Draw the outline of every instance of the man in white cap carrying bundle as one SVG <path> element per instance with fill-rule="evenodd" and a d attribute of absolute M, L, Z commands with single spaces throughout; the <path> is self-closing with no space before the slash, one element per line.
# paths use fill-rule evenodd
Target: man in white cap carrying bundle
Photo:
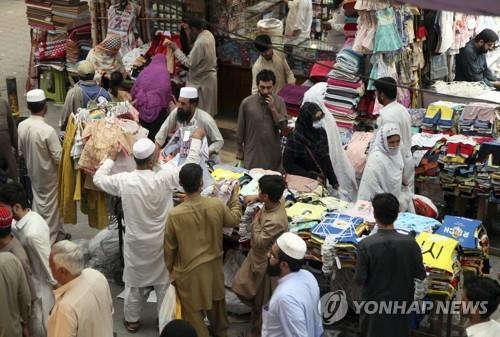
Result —
<path fill-rule="evenodd" d="M 296 234 L 286 232 L 279 237 L 269 253 L 268 258 L 268 267 L 267 271 L 270 276 L 279 276 L 278 285 L 274 292 L 268 305 L 263 307 L 263 318 L 262 337 L 302 336 L 313 337 L 320 337 L 324 333 L 321 315 L 319 311 L 320 293 L 317 281 L 311 273 L 301 268 L 307 249 L 306 242 Z"/>
<path fill-rule="evenodd" d="M 163 168 L 158 171 L 153 170 L 157 162 L 157 154 L 155 145 L 149 138 L 137 140 L 133 147 L 133 154 L 136 164 L 136 171 L 110 175 L 117 154 L 105 160 L 95 174 L 93 181 L 96 186 L 107 193 L 121 198 L 126 228 L 124 243 L 124 271 L 123 278 L 126 288 L 124 307 L 125 326 L 129 332 L 135 332 L 139 329 L 142 307 L 145 300 L 144 295 L 147 287 L 154 287 L 157 296 L 159 309 L 169 283 L 169 277 L 164 260 L 164 241 L 165 225 L 168 213 L 173 206 L 173 200 L 172 195 L 175 187 L 180 187 L 178 180 L 180 168 Z M 192 141 L 186 163 L 198 163 L 200 159 L 201 139 L 205 136 L 204 129 L 197 129 L 193 132 Z"/>
<path fill-rule="evenodd" d="M 205 111 L 197 107 L 199 99 L 197 88 L 192 87 L 181 88 L 177 106 L 169 115 L 161 127 L 155 138 L 158 150 L 165 145 L 168 136 L 180 127 L 190 126 L 203 128 L 206 131 L 209 144 L 209 154 L 210 160 L 216 163 L 220 163 L 219 153 L 224 145 L 224 140 L 213 117 Z"/>
<path fill-rule="evenodd" d="M 63 132 L 66 128 L 69 117 L 71 113 L 77 113 L 78 108 L 85 108 L 88 106 L 96 104 L 101 96 L 110 102 L 112 100 L 107 90 L 103 88 L 94 80 L 95 70 L 93 64 L 89 61 L 84 60 L 78 63 L 77 68 L 78 75 L 80 80 L 68 91 L 63 108 L 63 112 L 60 119 L 60 127 Z"/>
<path fill-rule="evenodd" d="M 31 112 L 31 116 L 27 119 L 20 123 L 18 129 L 19 155 L 25 159 L 28 172 L 31 182 L 33 197 L 32 209 L 42 217 L 47 223 L 49 227 L 51 244 L 55 243 L 58 239 L 68 238 L 68 235 L 63 232 L 60 216 L 58 202 L 58 168 L 62 150 L 60 141 L 57 134 L 56 130 L 47 123 L 44 118 L 47 112 L 46 100 L 44 90 L 36 89 L 27 92 L 27 102 L 28 108 Z"/>

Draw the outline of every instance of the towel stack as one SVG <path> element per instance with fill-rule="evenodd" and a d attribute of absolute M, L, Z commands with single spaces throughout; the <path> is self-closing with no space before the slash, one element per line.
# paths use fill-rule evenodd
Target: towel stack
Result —
<path fill-rule="evenodd" d="M 75 28 L 90 24 L 90 14 L 89 7 L 87 2 L 83 2 L 79 0 L 52 0 L 52 10 L 54 25 L 58 30 L 67 31 L 68 29 Z"/>
<path fill-rule="evenodd" d="M 325 105 L 336 119 L 338 127 L 353 129 L 356 124 L 356 116 L 357 118 L 356 108 L 360 99 L 364 93 L 364 84 L 358 75 L 361 67 L 362 55 L 348 48 L 343 48 L 336 57 L 336 62 L 333 68 L 329 73 L 327 83 L 328 83 L 327 90 L 325 97 Z"/>
<path fill-rule="evenodd" d="M 27 8 L 27 14 L 28 22 L 29 26 L 33 28 L 37 28 L 45 30 L 54 30 L 55 27 L 53 23 L 52 16 L 51 1 L 47 0 L 39 1 L 41 0 L 25 0 Z"/>

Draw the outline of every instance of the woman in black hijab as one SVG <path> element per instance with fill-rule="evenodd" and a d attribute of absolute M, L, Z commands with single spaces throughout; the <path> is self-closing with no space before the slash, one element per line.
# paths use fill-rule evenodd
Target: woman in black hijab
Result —
<path fill-rule="evenodd" d="M 294 129 L 288 137 L 283 157 L 283 163 L 285 171 L 290 174 L 316 179 L 325 185 L 327 181 L 336 189 L 338 185 L 329 154 L 328 142 L 327 135 L 323 127 L 323 120 L 324 114 L 321 109 L 317 104 L 307 102 L 302 106 Z"/>

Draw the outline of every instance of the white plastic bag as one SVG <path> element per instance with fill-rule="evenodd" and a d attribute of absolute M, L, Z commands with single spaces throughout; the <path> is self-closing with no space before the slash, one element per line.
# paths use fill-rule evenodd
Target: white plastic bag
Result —
<path fill-rule="evenodd" d="M 159 333 L 161 334 L 162 330 L 168 323 L 176 318 L 176 292 L 174 284 L 170 284 L 166 292 L 162 303 L 159 312 Z"/>

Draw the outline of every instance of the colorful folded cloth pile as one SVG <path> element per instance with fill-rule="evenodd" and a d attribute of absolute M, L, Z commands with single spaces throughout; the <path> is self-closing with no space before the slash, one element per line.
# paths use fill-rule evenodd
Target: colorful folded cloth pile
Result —
<path fill-rule="evenodd" d="M 327 265 L 332 265 L 332 262 L 334 253 L 331 248 L 338 242 L 344 238 L 348 238 L 357 237 L 355 229 L 364 224 L 364 220 L 358 217 L 354 217 L 349 215 L 335 212 L 330 212 L 325 214 L 324 219 L 311 230 L 311 238 L 308 243 L 310 255 L 322 259 L 323 263 L 327 260 Z"/>
<path fill-rule="evenodd" d="M 292 116 L 298 116 L 300 108 L 305 92 L 310 88 L 306 86 L 296 85 L 290 84 L 286 84 L 277 94 L 284 99 L 288 114 Z"/>
<path fill-rule="evenodd" d="M 434 131 L 445 132 L 450 132 L 452 128 L 458 124 L 457 118 L 459 117 L 464 105 L 451 102 L 443 101 L 438 101 L 430 104 L 427 109 L 426 113 L 422 122 L 422 129 L 430 132 Z"/>
<path fill-rule="evenodd" d="M 495 111 L 500 108 L 499 105 L 484 103 L 470 103 L 464 107 L 460 118 L 459 127 L 460 132 L 464 134 L 471 135 L 491 135 L 493 130 L 493 123 L 495 115 Z"/>
<path fill-rule="evenodd" d="M 356 124 L 356 118 L 357 116 L 356 109 L 361 97 L 364 95 L 364 84 L 358 75 L 361 67 L 362 55 L 349 48 L 343 48 L 337 55 L 335 65 L 328 75 L 327 85 L 327 91 L 325 95 L 325 105 L 336 119 L 337 125 L 344 128 L 353 129 Z"/>
<path fill-rule="evenodd" d="M 288 218 L 292 220 L 290 221 L 301 222 L 318 221 L 322 219 L 322 216 L 326 209 L 325 207 L 319 205 L 315 205 L 298 202 L 287 208 L 286 211 Z"/>
<path fill-rule="evenodd" d="M 326 275 L 330 275 L 334 269 L 349 268 L 353 269 L 356 265 L 357 251 L 357 246 L 360 239 L 353 231 L 352 228 L 348 228 L 341 236 L 327 236 L 321 248 L 321 252 L 323 265 L 322 270 Z"/>
<path fill-rule="evenodd" d="M 51 1 L 47 0 L 25 0 L 27 11 L 28 24 L 30 27 L 37 28 L 45 30 L 54 30 L 55 28 L 52 18 L 52 14 Z"/>
<path fill-rule="evenodd" d="M 398 217 L 394 225 L 396 229 L 400 232 L 404 232 L 408 233 L 413 232 L 418 234 L 422 232 L 428 232 L 432 233 L 433 231 L 441 226 L 441 224 L 438 220 L 431 218 L 411 213 L 407 213 L 399 213 Z"/>
<path fill-rule="evenodd" d="M 460 278 L 461 268 L 458 255 L 458 249 L 459 245 L 458 241 L 442 235 L 426 232 L 422 232 L 415 238 L 422 251 L 423 262 L 426 268 L 428 275 L 428 295 L 449 300 L 453 298 L 457 290 Z"/>
<path fill-rule="evenodd" d="M 66 40 L 56 40 L 58 41 L 44 42 L 39 43 L 37 51 L 35 52 L 35 56 L 36 60 L 41 61 L 51 61 L 61 59 L 65 60 L 66 54 Z"/>
<path fill-rule="evenodd" d="M 435 233 L 457 240 L 461 247 L 460 262 L 463 270 L 473 272 L 478 275 L 480 275 L 484 272 L 489 274 L 489 266 L 484 267 L 485 266 L 484 262 L 488 257 L 489 242 L 486 230 L 482 224 L 482 221 L 478 220 L 446 215 L 443 221 L 443 224 Z"/>
<path fill-rule="evenodd" d="M 52 11 L 54 24 L 56 29 L 65 30 L 69 27 L 81 26 L 86 24 L 90 24 L 90 13 L 88 3 L 83 1 L 77 0 L 52 0 Z"/>

